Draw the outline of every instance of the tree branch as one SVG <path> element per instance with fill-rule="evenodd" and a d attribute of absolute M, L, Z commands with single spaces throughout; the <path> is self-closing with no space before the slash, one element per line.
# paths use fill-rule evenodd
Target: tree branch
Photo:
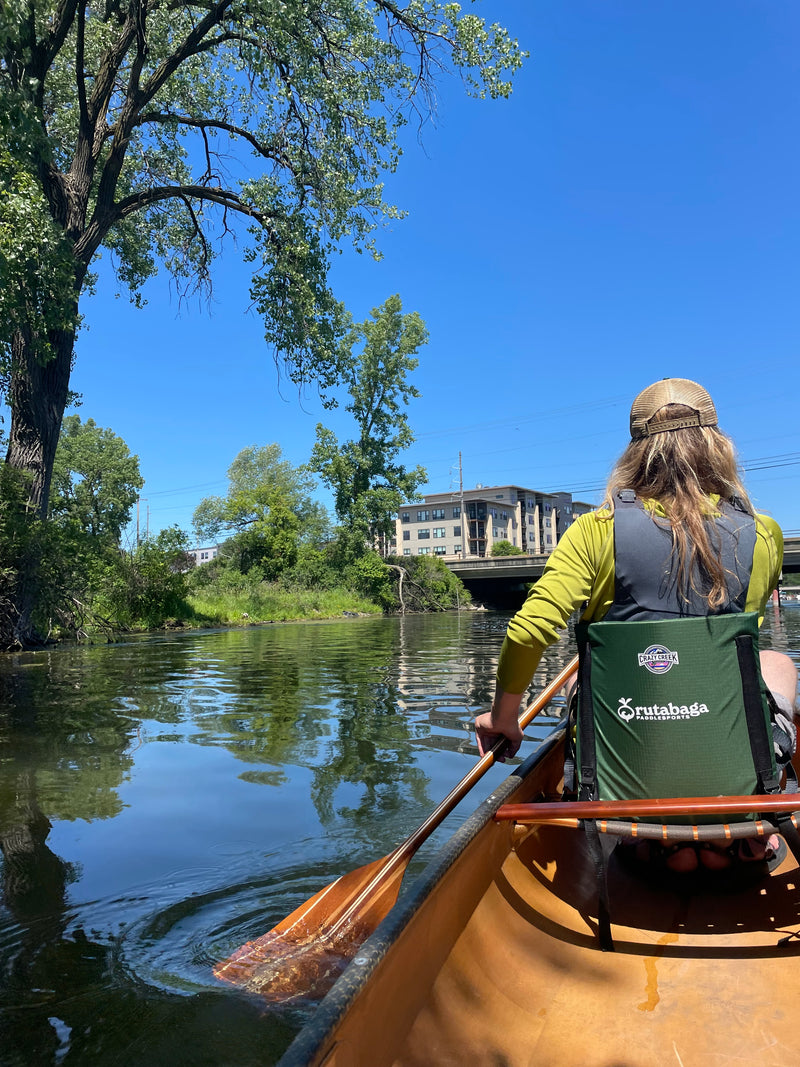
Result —
<path fill-rule="evenodd" d="M 144 190 L 125 198 L 115 205 L 112 210 L 103 216 L 102 222 L 97 218 L 93 219 L 82 236 L 76 243 L 74 249 L 75 254 L 81 261 L 88 262 L 98 249 L 110 227 L 135 212 L 169 199 L 179 199 L 186 202 L 187 198 L 214 203 L 224 208 L 253 219 L 267 228 L 272 217 L 246 203 L 232 191 L 200 185 L 183 185 L 179 186 L 159 186 Z"/>
<path fill-rule="evenodd" d="M 267 223 L 270 216 L 247 204 L 236 194 L 229 190 L 201 185 L 182 185 L 180 186 L 162 186 L 144 190 L 123 199 L 115 207 L 113 221 L 119 221 L 134 212 L 170 198 L 190 198 L 212 202 L 252 218 L 263 224 Z"/>
<path fill-rule="evenodd" d="M 203 131 L 207 129 L 218 129 L 245 140 L 264 158 L 272 159 L 292 170 L 291 163 L 287 156 L 279 149 L 266 144 L 259 139 L 250 131 L 235 124 L 220 120 L 196 118 L 191 116 L 173 114 L 166 112 L 146 112 L 139 115 L 137 125 L 153 123 L 165 124 L 173 122 L 190 127 L 195 127 Z"/>

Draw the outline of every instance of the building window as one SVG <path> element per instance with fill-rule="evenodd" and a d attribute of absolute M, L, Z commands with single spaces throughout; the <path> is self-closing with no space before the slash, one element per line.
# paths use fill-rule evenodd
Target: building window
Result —
<path fill-rule="evenodd" d="M 460 525 L 458 526 L 454 526 L 453 529 L 453 536 L 458 537 L 462 536 L 461 535 L 461 527 Z"/>
<path fill-rule="evenodd" d="M 446 527 L 437 527 L 433 529 L 433 538 L 444 538 L 446 535 Z"/>
<path fill-rule="evenodd" d="M 461 511 L 460 507 L 453 507 L 452 510 L 452 518 L 459 518 L 461 513 Z"/>
<path fill-rule="evenodd" d="M 410 522 L 410 513 L 406 512 L 405 512 L 401 514 L 401 521 L 402 523 L 406 523 Z"/>
<path fill-rule="evenodd" d="M 418 539 L 430 539 L 430 529 L 419 529 L 417 532 Z"/>
<path fill-rule="evenodd" d="M 404 530 L 403 533 L 403 540 L 405 541 L 410 540 L 410 530 Z"/>
<path fill-rule="evenodd" d="M 456 544 L 454 547 L 454 553 L 457 554 L 461 554 L 462 550 L 462 546 L 460 544 Z"/>
<path fill-rule="evenodd" d="M 418 553 L 421 556 L 430 554 L 430 547 L 423 547 L 419 548 Z"/>
<path fill-rule="evenodd" d="M 429 520 L 429 510 L 421 510 L 417 512 L 417 521 L 420 522 Z"/>
<path fill-rule="evenodd" d="M 447 550 L 446 546 L 434 546 L 434 555 L 443 555 L 447 554 Z"/>
<path fill-rule="evenodd" d="M 409 548 L 404 548 L 403 553 L 405 555 L 411 556 L 411 549 Z"/>
<path fill-rule="evenodd" d="M 495 499 L 502 499 L 504 498 L 504 494 L 502 493 L 495 495 Z"/>
<path fill-rule="evenodd" d="M 440 508 L 438 509 L 433 509 L 431 514 L 432 520 L 441 520 L 445 518 L 445 508 Z"/>

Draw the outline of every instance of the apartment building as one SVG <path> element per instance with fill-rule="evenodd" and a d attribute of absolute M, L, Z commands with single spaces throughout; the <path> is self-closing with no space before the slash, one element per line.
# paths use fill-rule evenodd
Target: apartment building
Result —
<path fill-rule="evenodd" d="M 193 557 L 196 565 L 200 565 L 204 563 L 209 562 L 218 555 L 219 545 L 215 545 L 207 547 L 188 550 L 187 554 Z"/>
<path fill-rule="evenodd" d="M 435 555 L 444 557 L 489 556 L 495 543 L 504 539 L 528 554 L 537 555 L 550 553 L 567 527 L 581 514 L 594 510 L 596 506 L 573 500 L 570 492 L 546 493 L 512 485 L 489 487 L 480 486 L 458 493 L 427 494 L 421 502 L 404 504 L 397 514 L 395 539 L 389 550 L 398 555 Z"/>

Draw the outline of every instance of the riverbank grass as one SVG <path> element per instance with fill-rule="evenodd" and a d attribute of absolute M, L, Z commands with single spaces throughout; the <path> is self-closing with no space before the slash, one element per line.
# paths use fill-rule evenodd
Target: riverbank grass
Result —
<path fill-rule="evenodd" d="M 345 614 L 381 615 L 381 608 L 372 602 L 347 589 L 287 589 L 265 583 L 245 589 L 221 589 L 210 587 L 191 593 L 186 600 L 196 619 L 202 619 L 213 625 L 230 625 L 340 617 Z"/>

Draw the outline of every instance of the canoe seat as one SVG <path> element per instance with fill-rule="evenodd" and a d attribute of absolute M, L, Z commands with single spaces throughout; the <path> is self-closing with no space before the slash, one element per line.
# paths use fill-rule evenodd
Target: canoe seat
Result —
<path fill-rule="evenodd" d="M 548 825 L 589 831 L 586 836 L 591 846 L 598 833 L 671 843 L 678 842 L 698 842 L 723 839 L 734 840 L 777 833 L 782 834 L 800 864 L 800 794 L 768 794 L 737 796 L 664 798 L 615 801 L 550 801 L 501 805 L 494 816 L 495 821 L 513 821 L 519 825 Z M 598 874 L 598 938 L 603 951 L 613 951 L 607 894 L 605 861 L 598 845 L 593 851 Z M 687 821 L 716 815 L 721 821 L 714 823 Z M 658 822 L 658 818 L 686 818 L 686 822 Z"/>

